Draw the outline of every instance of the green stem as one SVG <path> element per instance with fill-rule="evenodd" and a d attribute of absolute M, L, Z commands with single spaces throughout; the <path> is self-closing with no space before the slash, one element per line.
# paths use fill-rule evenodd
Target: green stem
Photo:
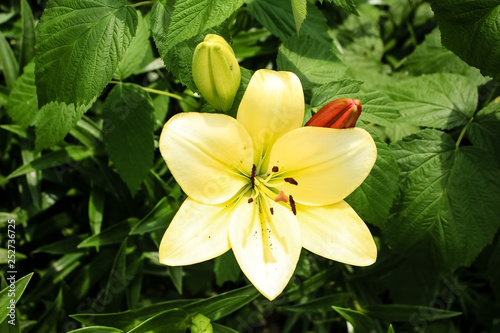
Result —
<path fill-rule="evenodd" d="M 136 7 L 142 6 L 143 5 L 147 5 L 154 4 L 155 1 L 141 1 L 143 2 L 139 2 L 131 5 L 130 6 L 135 8 Z"/>
<path fill-rule="evenodd" d="M 142 89 L 149 92 L 157 94 L 162 95 L 168 96 L 179 100 L 183 100 L 183 97 L 180 96 L 175 94 L 159 90 L 150 88 L 144 87 L 141 86 Z M 113 81 L 109 81 L 109 83 L 114 84 L 120 84 L 124 83 L 120 81 L 116 81 L 112 80 Z"/>
<path fill-rule="evenodd" d="M 473 121 L 474 117 L 471 117 L 469 121 L 467 123 L 463 128 L 457 140 L 456 145 L 456 149 L 458 149 L 463 138 L 466 132 L 467 126 Z"/>

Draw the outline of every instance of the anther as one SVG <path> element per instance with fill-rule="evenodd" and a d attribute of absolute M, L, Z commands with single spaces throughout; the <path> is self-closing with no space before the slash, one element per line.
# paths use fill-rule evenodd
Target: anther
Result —
<path fill-rule="evenodd" d="M 279 168 L 277 166 L 273 166 L 272 171 L 273 172 L 278 172 Z"/>
<path fill-rule="evenodd" d="M 284 201 L 282 202 L 287 203 L 288 203 L 288 199 L 284 193 L 283 191 L 280 191 L 278 196 L 273 200 L 276 202 Z"/>
<path fill-rule="evenodd" d="M 273 207 L 270 207 L 270 212 L 272 216 L 274 214 L 274 210 Z"/>
<path fill-rule="evenodd" d="M 286 177 L 288 178 L 284 178 L 284 181 L 289 183 L 293 185 L 298 185 L 297 181 L 290 177 Z"/>
<path fill-rule="evenodd" d="M 252 189 L 254 189 L 255 185 L 256 168 L 255 164 L 253 164 L 251 174 L 251 181 Z"/>
<path fill-rule="evenodd" d="M 295 202 L 291 194 L 289 197 L 290 202 L 290 206 L 294 215 L 296 215 L 296 209 Z"/>
<path fill-rule="evenodd" d="M 252 203 L 253 202 L 253 198 L 249 198 L 248 201 L 248 203 Z"/>

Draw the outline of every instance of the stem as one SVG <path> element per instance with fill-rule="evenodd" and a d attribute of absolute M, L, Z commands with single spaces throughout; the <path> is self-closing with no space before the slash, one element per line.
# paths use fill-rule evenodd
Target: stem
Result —
<path fill-rule="evenodd" d="M 183 100 L 183 98 L 181 96 L 171 93 L 154 89 L 145 87 L 140 87 L 144 90 L 153 93 L 168 96 L 179 100 Z"/>
<path fill-rule="evenodd" d="M 183 100 L 183 97 L 180 96 L 175 94 L 163 91 L 150 88 L 144 87 L 141 86 L 142 89 L 149 92 L 162 95 L 168 96 L 179 100 Z M 122 82 L 120 81 L 116 81 L 112 80 L 108 82 L 112 84 L 122 84 Z"/>
<path fill-rule="evenodd" d="M 139 2 L 131 5 L 130 6 L 135 8 L 136 7 L 142 6 L 143 5 L 147 5 L 154 4 L 155 1 L 141 1 L 143 2 Z"/>
<path fill-rule="evenodd" d="M 474 118 L 475 117 L 471 117 L 469 121 L 467 123 L 463 128 L 457 140 L 456 145 L 456 149 L 458 149 L 461 142 L 466 132 L 467 126 L 471 123 Z"/>

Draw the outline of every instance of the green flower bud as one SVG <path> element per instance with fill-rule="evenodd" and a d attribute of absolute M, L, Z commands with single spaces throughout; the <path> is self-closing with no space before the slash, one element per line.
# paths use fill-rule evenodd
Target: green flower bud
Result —
<path fill-rule="evenodd" d="M 208 34 L 202 43 L 198 44 L 194 52 L 192 68 L 194 82 L 202 95 L 213 108 L 224 112 L 230 110 L 237 91 L 240 84 L 241 76 L 240 69 L 234 53 L 231 47 L 221 36 Z"/>
<path fill-rule="evenodd" d="M 201 314 L 197 314 L 192 320 L 191 331 L 191 333 L 213 333 L 213 329 L 209 318 L 206 317 Z"/>

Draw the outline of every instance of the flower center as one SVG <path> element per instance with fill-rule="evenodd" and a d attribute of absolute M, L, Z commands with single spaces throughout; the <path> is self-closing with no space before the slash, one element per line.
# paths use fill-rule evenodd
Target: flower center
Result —
<path fill-rule="evenodd" d="M 254 164 L 249 178 L 253 192 L 250 199 L 248 199 L 248 203 L 259 202 L 259 196 L 264 195 L 272 199 L 277 203 L 282 202 L 285 204 L 289 204 L 289 208 L 290 208 L 294 215 L 296 215 L 296 209 L 295 202 L 292 195 L 286 195 L 282 190 L 280 191 L 270 184 L 271 180 L 275 183 L 280 180 L 296 186 L 299 184 L 294 178 L 290 177 L 280 178 L 279 175 L 279 169 L 277 166 L 273 166 L 270 174 L 265 175 L 256 175 L 256 167 Z M 272 216 L 274 212 L 272 207 L 269 207 Z"/>

